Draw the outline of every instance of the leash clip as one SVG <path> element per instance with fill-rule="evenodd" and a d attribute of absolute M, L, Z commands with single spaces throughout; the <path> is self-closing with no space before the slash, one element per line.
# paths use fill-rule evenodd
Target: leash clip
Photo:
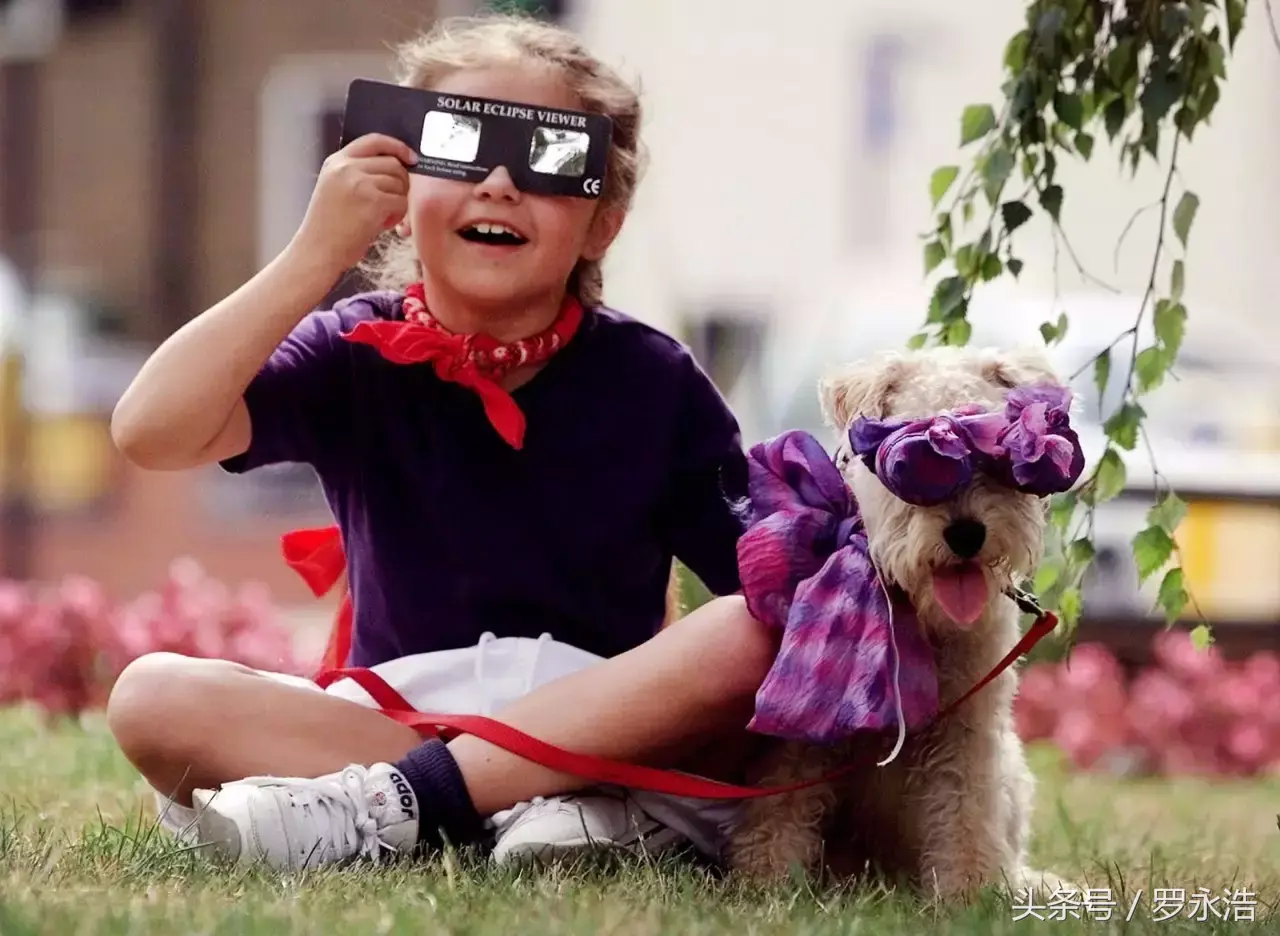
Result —
<path fill-rule="evenodd" d="M 1034 616 L 1038 619 L 1044 618 L 1046 612 L 1033 594 L 1015 586 L 1011 586 L 1007 593 L 1015 602 L 1021 611 Z"/>

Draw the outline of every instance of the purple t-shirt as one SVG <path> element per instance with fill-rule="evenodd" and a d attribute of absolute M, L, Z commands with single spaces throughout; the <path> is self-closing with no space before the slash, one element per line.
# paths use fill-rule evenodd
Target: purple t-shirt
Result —
<path fill-rule="evenodd" d="M 744 528 L 738 506 L 746 496 L 746 464 L 737 423 L 717 390 L 683 345 L 649 326 L 609 309 L 588 310 L 578 333 L 533 379 L 512 394 L 528 420 L 523 450 L 512 449 L 491 426 L 474 391 L 439 379 L 430 364 L 400 365 L 385 361 L 376 350 L 341 338 L 364 318 L 401 318 L 399 295 L 383 292 L 359 295 L 308 316 L 278 348 L 245 393 L 253 434 L 248 451 L 221 464 L 233 474 L 284 461 L 313 465 L 343 536 L 355 614 L 352 663 L 364 667 L 409 654 L 468 646 L 489 630 L 500 636 L 536 637 L 542 633 L 605 657 L 623 652 L 651 638 L 663 619 L 672 555 L 684 562 L 717 595 L 740 589 L 735 546 Z"/>

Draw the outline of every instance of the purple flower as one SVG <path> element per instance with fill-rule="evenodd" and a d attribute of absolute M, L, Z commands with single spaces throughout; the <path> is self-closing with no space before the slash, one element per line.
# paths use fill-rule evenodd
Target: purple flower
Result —
<path fill-rule="evenodd" d="M 1071 395 L 1067 388 L 1049 385 L 1015 389 L 1008 395 L 1006 408 L 1007 426 L 999 435 L 998 442 L 1008 453 L 1007 472 L 1015 486 L 1024 492 L 1044 496 L 1069 490 L 1083 471 L 1084 456 L 1077 434 L 1069 427 L 1069 407 Z"/>

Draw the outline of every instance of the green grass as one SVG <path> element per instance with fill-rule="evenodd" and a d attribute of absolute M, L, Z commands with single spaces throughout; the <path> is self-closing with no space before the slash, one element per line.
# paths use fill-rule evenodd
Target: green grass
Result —
<path fill-rule="evenodd" d="M 900 893 L 795 883 L 769 890 L 757 890 L 684 864 L 636 859 L 538 871 L 497 873 L 477 860 L 448 857 L 436 861 L 290 876 L 215 868 L 155 830 L 147 790 L 116 750 L 99 719 L 47 731 L 30 710 L 0 710 L 0 936 L 24 934 L 371 934 L 632 934 L 683 933 L 713 936 L 868 934 L 1138 933 L 1280 932 L 1279 784 L 1132 781 L 1064 774 L 1044 751 L 1035 757 L 1041 784 L 1033 849 L 1037 866 L 1051 868 L 1095 887 L 1109 887 L 1121 908 L 1111 922 L 1013 920 L 1017 909 L 995 895 L 969 908 L 942 909 Z M 1152 921 L 1152 887 L 1203 888 L 1215 891 L 1244 886 L 1258 895 L 1257 922 Z M 1121 921 L 1139 888 L 1143 894 L 1131 924 Z"/>

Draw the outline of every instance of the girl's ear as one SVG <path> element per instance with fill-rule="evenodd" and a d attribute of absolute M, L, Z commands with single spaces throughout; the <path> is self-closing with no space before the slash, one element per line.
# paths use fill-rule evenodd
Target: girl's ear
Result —
<path fill-rule="evenodd" d="M 600 261 L 620 232 L 626 216 L 625 210 L 619 207 L 609 207 L 598 211 L 593 218 L 581 255 L 586 261 Z"/>

